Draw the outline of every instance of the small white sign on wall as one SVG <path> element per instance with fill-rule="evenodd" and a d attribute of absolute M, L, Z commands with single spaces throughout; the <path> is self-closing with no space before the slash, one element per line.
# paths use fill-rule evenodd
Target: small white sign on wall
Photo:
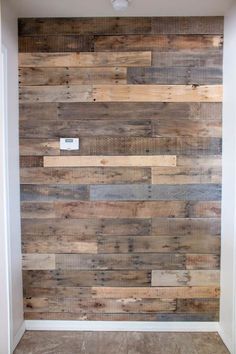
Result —
<path fill-rule="evenodd" d="M 79 150 L 79 138 L 60 138 L 60 150 Z"/>

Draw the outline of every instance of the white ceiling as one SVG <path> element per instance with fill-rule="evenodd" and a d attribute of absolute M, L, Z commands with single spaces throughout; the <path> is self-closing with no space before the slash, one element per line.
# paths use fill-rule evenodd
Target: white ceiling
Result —
<path fill-rule="evenodd" d="M 7 0 L 12 3 L 16 9 L 19 17 L 81 17 L 106 16 L 208 16 L 223 15 L 228 10 L 230 6 L 235 0 L 132 0 L 129 9 L 123 12 L 117 12 L 113 10 L 110 0 Z"/>

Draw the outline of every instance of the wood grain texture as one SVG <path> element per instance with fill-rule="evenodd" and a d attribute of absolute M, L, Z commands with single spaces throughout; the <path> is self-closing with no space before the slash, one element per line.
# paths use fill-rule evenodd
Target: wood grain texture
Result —
<path fill-rule="evenodd" d="M 109 53 L 100 52 L 94 53 L 78 52 L 80 53 L 67 53 L 63 52 L 59 53 L 19 53 L 19 66 L 22 67 L 91 67 L 96 66 L 100 67 L 115 66 L 122 66 L 126 67 L 133 66 L 151 66 L 151 51 L 143 51 L 138 53 L 129 51 L 128 53 L 119 52 Z"/>
<path fill-rule="evenodd" d="M 223 17 L 207 17 L 28 18 L 19 20 L 19 64 L 21 219 L 25 318 L 35 320 L 155 321 L 219 321 L 220 271 L 222 115 Z M 60 150 L 59 138 L 80 138 L 80 148 L 76 151 Z M 139 340 L 132 349 L 140 351 Z"/>
<path fill-rule="evenodd" d="M 165 155 L 161 156 L 122 156 L 124 157 L 116 156 L 111 157 L 107 156 L 61 156 L 57 157 L 51 156 L 44 156 L 44 167 L 95 167 L 99 166 L 118 167 L 141 167 L 164 166 L 176 166 L 176 156 L 169 155 Z"/>

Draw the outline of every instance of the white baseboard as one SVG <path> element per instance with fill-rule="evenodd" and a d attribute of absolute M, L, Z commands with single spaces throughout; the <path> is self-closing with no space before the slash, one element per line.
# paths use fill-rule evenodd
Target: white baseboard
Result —
<path fill-rule="evenodd" d="M 219 328 L 218 332 L 221 338 L 225 345 L 228 349 L 230 353 L 234 353 L 233 349 L 233 345 L 232 338 L 227 334 L 225 332 L 220 325 Z"/>
<path fill-rule="evenodd" d="M 14 338 L 13 339 L 13 350 L 11 351 L 14 351 L 21 339 L 25 332 L 26 328 L 26 325 L 24 320 L 22 324 L 23 325 L 21 325 L 16 334 Z"/>
<path fill-rule="evenodd" d="M 158 332 L 218 332 L 219 328 L 219 322 L 134 322 L 112 321 L 70 321 L 36 320 L 25 320 L 26 330 L 51 331 L 123 331 Z"/>

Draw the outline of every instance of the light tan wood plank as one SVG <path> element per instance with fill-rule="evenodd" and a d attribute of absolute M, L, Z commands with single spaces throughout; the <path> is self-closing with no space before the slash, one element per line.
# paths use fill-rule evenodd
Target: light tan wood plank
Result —
<path fill-rule="evenodd" d="M 51 270 L 55 269 L 55 254 L 39 254 L 35 252 L 36 253 L 28 254 L 23 254 L 22 257 L 23 270 Z"/>
<path fill-rule="evenodd" d="M 99 102 L 147 102 L 222 102 L 222 86 L 220 85 L 201 86 L 187 85 L 115 85 L 93 85 L 93 100 Z"/>
<path fill-rule="evenodd" d="M 141 299 L 150 298 L 211 298 L 219 298 L 220 294 L 220 290 L 219 287 L 207 286 L 201 287 L 150 287 L 146 288 L 142 287 L 125 288 L 115 287 L 92 287 L 91 291 L 93 298 L 110 299 L 123 299 L 128 298 L 132 299 L 143 298 Z"/>
<path fill-rule="evenodd" d="M 158 156 L 44 156 L 44 167 L 94 167 L 98 166 L 119 167 L 140 167 L 163 166 L 176 166 L 176 156 L 168 155 Z"/>
<path fill-rule="evenodd" d="M 152 286 L 219 286 L 220 278 L 220 272 L 217 270 L 152 270 Z"/>
<path fill-rule="evenodd" d="M 124 53 L 120 52 L 107 53 L 103 52 L 89 53 L 84 52 L 76 53 L 19 53 L 19 66 L 22 67 L 87 67 L 96 66 L 100 67 L 113 66 L 122 66 L 126 67 L 133 66 L 151 66 L 151 51 L 134 52 L 136 51 Z"/>

